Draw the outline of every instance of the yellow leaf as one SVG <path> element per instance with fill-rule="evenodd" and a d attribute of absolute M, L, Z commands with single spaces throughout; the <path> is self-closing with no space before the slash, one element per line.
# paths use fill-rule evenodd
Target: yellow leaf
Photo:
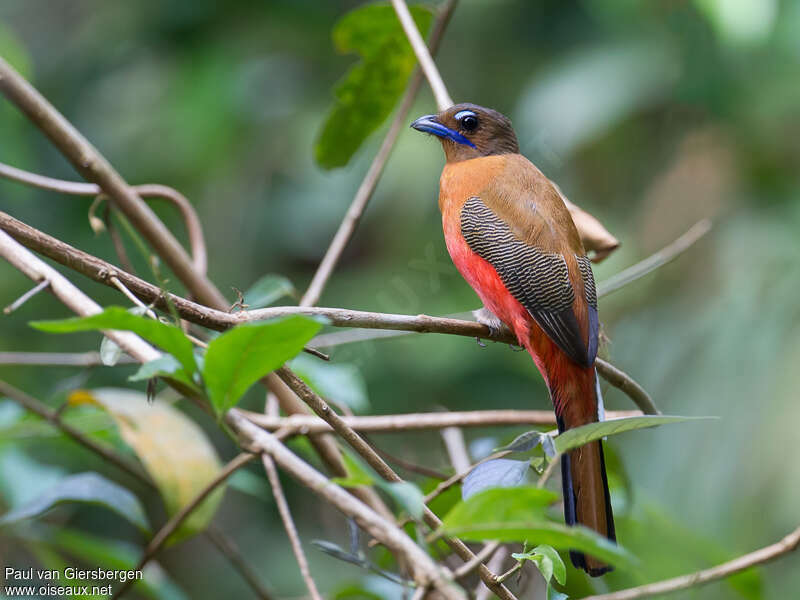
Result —
<path fill-rule="evenodd" d="M 172 515 L 187 504 L 215 478 L 221 467 L 217 453 L 200 427 L 180 411 L 163 401 L 148 402 L 144 393 L 125 389 L 111 388 L 100 388 L 92 390 L 78 390 L 72 393 L 68 400 L 70 404 L 94 404 L 106 410 L 113 418 L 124 441 L 133 449 L 156 484 L 164 501 L 168 514 Z M 189 517 L 172 538 L 172 542 L 203 530 L 211 520 L 222 497 L 224 487 L 220 485 Z"/>

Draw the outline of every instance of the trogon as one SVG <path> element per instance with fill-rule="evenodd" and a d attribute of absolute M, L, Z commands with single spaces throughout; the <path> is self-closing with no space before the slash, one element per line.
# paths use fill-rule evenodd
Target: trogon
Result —
<path fill-rule="evenodd" d="M 447 160 L 441 175 L 439 201 L 447 250 L 458 270 L 485 305 L 475 315 L 493 330 L 505 324 L 531 356 L 548 387 L 560 432 L 598 421 L 598 392 L 595 367 L 599 328 L 596 290 L 591 266 L 577 230 L 559 190 L 534 164 L 520 154 L 518 141 L 509 119 L 495 110 L 471 104 L 458 104 L 437 114 L 424 116 L 411 123 L 413 128 L 439 137 Z M 561 460 L 565 520 L 568 525 L 581 524 L 615 541 L 615 530 L 601 441 L 595 441 L 566 453 Z M 597 577 L 612 569 L 605 563 L 578 552 L 570 552 L 574 565 Z"/>

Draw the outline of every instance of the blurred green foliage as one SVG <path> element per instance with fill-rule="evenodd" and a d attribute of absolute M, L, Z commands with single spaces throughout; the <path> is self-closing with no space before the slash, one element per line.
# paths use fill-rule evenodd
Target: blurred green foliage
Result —
<path fill-rule="evenodd" d="M 721 420 L 624 434 L 609 443 L 620 542 L 645 565 L 639 574 L 617 572 L 591 582 L 567 564 L 567 591 L 571 597 L 696 570 L 772 542 L 797 525 L 800 465 L 791 455 L 800 440 L 798 388 L 800 256 L 800 85 L 800 3 L 795 0 L 696 0 L 691 2 L 463 0 L 454 14 L 437 61 L 454 99 L 491 106 L 511 116 L 525 152 L 571 199 L 597 216 L 622 242 L 622 248 L 594 269 L 598 282 L 663 246 L 704 216 L 715 220 L 714 230 L 679 260 L 599 302 L 608 356 L 645 386 L 665 414 L 720 415 Z M 23 72 L 134 183 L 159 182 L 181 189 L 199 210 L 209 245 L 210 276 L 231 299 L 268 273 L 280 273 L 304 290 L 358 185 L 381 135 L 372 135 L 346 166 L 330 173 L 315 166 L 313 149 L 331 108 L 332 90 L 358 59 L 334 53 L 330 39 L 336 23 L 359 2 L 165 0 L 137 2 L 6 0 L 0 4 L 0 54 Z M 401 137 L 375 196 L 322 301 L 324 305 L 403 313 L 449 314 L 475 308 L 479 301 L 451 266 L 444 247 L 435 199 L 442 159 L 438 144 L 410 131 Z M 547 408 L 546 391 L 528 356 L 495 344 L 483 349 L 463 338 L 418 335 L 340 346 L 331 353 L 335 364 L 355 364 L 364 378 L 371 412 L 495 408 Z M 44 435 L 15 404 L 0 400 L 0 511 L 23 505 L 71 473 L 95 471 L 126 486 L 142 500 L 155 528 L 165 516 L 156 495 L 60 435 Z M 44 519 L 2 532 L 3 561 L 50 566 L 135 559 L 140 542 L 136 529 L 102 510 L 60 507 Z M 305 593 L 273 503 L 239 485 L 229 488 L 214 521 L 235 540 L 268 586 L 284 597 Z M 162 598 L 252 597 L 252 592 L 200 536 L 162 553 L 140 594 Z M 0 180 L 0 209 L 91 253 L 114 260 L 108 235 L 95 236 L 86 219 L 91 199 L 67 197 Z M 51 336 L 28 328 L 29 320 L 70 316 L 51 296 L 41 293 L 3 321 L 0 351 L 98 350 L 98 333 Z M 0 376 L 56 407 L 75 388 L 120 384 L 136 366 L 91 369 L 0 366 Z M 68 165 L 10 104 L 0 98 L 0 161 L 51 176 L 76 179 Z M 800 573 L 793 557 L 732 580 L 673 596 L 681 599 L 791 598 L 800 587 Z M 402 587 L 308 547 L 311 567 L 326 596 L 402 598 Z M 304 540 L 321 537 L 347 547 L 347 525 L 302 488 L 285 483 Z M 436 434 L 372 435 L 372 442 L 402 458 L 444 471 L 450 468 Z M 512 440 L 523 428 L 489 428 L 466 432 L 475 459 Z M 125 445 L 86 408 L 65 412 L 89 433 L 125 451 Z M 0 291 L 5 306 L 31 286 L 27 278 L 0 263 Z M 180 407 L 202 426 L 223 457 L 236 451 L 214 421 L 190 406 Z M 120 294 L 70 273 L 69 277 L 103 305 L 120 304 Z M 183 239 L 182 223 L 169 206 L 152 203 L 160 216 Z M 629 400 L 614 389 L 605 389 L 607 408 L 630 408 Z M 433 110 L 431 94 L 422 90 L 412 117 Z M 457 489 L 433 505 L 443 515 L 457 499 Z M 264 397 L 252 390 L 243 403 L 261 411 Z M 148 264 L 132 251 L 138 272 L 149 278 Z M 264 477 L 254 465 L 245 473 Z"/>

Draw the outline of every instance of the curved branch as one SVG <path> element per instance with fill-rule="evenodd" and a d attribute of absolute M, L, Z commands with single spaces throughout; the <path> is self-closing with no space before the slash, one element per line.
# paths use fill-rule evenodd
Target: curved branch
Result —
<path fill-rule="evenodd" d="M 207 270 L 207 251 L 201 222 L 193 206 L 185 196 L 173 188 L 158 184 L 141 184 L 131 188 L 143 198 L 162 198 L 173 204 L 180 212 L 182 216 L 191 248 L 192 260 L 195 268 L 200 274 L 205 274 Z M 82 196 L 96 196 L 102 193 L 100 186 L 92 183 L 75 182 L 56 179 L 22 170 L 0 162 L 0 177 L 39 188 L 69 195 Z"/>
<path fill-rule="evenodd" d="M 706 584 L 710 582 L 729 577 L 746 569 L 774 560 L 795 550 L 800 546 L 800 526 L 779 541 L 773 544 L 714 567 L 708 569 L 662 581 L 606 594 L 594 595 L 584 598 L 584 600 L 635 600 L 660 594 L 670 593 Z"/>

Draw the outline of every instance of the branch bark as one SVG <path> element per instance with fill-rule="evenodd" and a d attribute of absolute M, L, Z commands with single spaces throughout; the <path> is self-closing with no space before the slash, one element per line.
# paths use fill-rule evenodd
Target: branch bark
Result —
<path fill-rule="evenodd" d="M 205 276 L 196 271 L 188 254 L 155 214 L 101 154 L 28 82 L 0 57 L 0 91 L 27 116 L 29 120 L 45 133 L 82 176 L 94 183 L 115 202 L 116 206 L 127 216 L 195 297 L 204 303 L 219 309 L 227 309 L 227 300 Z"/>
<path fill-rule="evenodd" d="M 173 204 L 180 212 L 183 219 L 191 250 L 193 264 L 196 271 L 204 275 L 207 270 L 207 251 L 201 222 L 193 206 L 185 196 L 173 188 L 159 184 L 144 184 L 131 187 L 142 198 L 162 198 Z M 47 190 L 75 196 L 99 196 L 103 191 L 98 185 L 91 183 L 76 182 L 56 179 L 22 170 L 0 162 L 0 176 L 10 180 Z"/>
<path fill-rule="evenodd" d="M 446 599 L 461 600 L 465 598 L 464 593 L 454 585 L 449 575 L 441 568 L 415 543 L 392 522 L 388 521 L 361 501 L 347 493 L 344 489 L 332 482 L 292 453 L 272 435 L 254 425 L 235 408 L 226 414 L 226 421 L 243 439 L 245 445 L 255 451 L 269 454 L 275 462 L 279 466 L 305 486 L 347 515 L 353 517 L 362 528 L 404 560 L 412 569 L 416 583 L 421 586 L 431 585 Z"/>
<path fill-rule="evenodd" d="M 431 55 L 414 21 L 404 0 L 392 0 L 392 4 L 420 65 L 436 99 L 437 105 L 440 111 L 448 108 L 454 104 L 438 71 Z"/>
<path fill-rule="evenodd" d="M 706 584 L 710 582 L 729 577 L 744 570 L 776 559 L 796 550 L 800 544 L 800 526 L 779 541 L 773 544 L 714 567 L 708 569 L 662 581 L 606 594 L 588 596 L 583 600 L 632 600 L 670 593 Z"/>
<path fill-rule="evenodd" d="M 510 425 L 554 426 L 556 422 L 554 413 L 550 410 L 502 410 L 495 410 L 423 413 L 416 413 L 370 416 L 347 416 L 339 417 L 346 425 L 356 431 L 365 432 L 403 432 L 419 430 L 442 429 L 450 427 L 484 427 Z M 239 410 L 250 421 L 269 431 L 283 430 L 289 435 L 311 435 L 322 432 L 329 432 L 334 429 L 322 419 L 313 415 L 293 415 L 285 417 L 272 416 L 245 410 Z M 609 420 L 626 417 L 642 415 L 641 411 L 607 411 L 606 416 Z"/>
<path fill-rule="evenodd" d="M 119 269 L 113 265 L 75 248 L 25 224 L 0 211 L 0 228 L 31 248 L 105 285 L 114 286 L 111 278 L 116 277 L 133 293 L 146 302 L 168 311 L 171 304 L 183 319 L 208 328 L 221 331 L 241 323 L 293 315 L 325 316 L 333 326 L 406 331 L 424 333 L 438 333 L 474 337 L 511 344 L 518 343 L 509 330 L 503 330 L 494 336 L 486 326 L 476 322 L 443 317 L 400 315 L 333 308 L 309 307 L 276 307 L 231 313 L 210 308 L 173 294 L 167 293 L 143 280 Z M 609 382 L 622 390 L 645 412 L 652 412 L 654 406 L 644 390 L 622 371 L 608 369 L 609 363 L 598 358 L 596 365 L 601 376 L 610 378 Z"/>

